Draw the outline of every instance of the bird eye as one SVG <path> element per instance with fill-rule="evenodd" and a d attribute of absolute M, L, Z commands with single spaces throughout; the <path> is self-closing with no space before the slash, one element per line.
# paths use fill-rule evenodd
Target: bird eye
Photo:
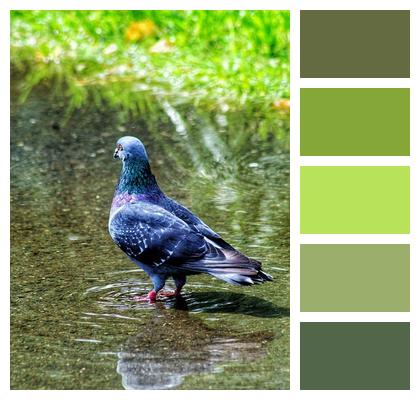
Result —
<path fill-rule="evenodd" d="M 118 150 L 123 150 L 123 146 L 120 144 L 118 144 L 117 147 Z"/>

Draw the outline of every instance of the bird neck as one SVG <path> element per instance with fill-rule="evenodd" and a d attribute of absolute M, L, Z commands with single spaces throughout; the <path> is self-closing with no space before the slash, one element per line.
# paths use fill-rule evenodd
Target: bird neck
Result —
<path fill-rule="evenodd" d="M 116 193 L 141 194 L 157 193 L 161 192 L 156 180 L 154 176 L 151 172 L 150 166 L 147 160 L 141 160 L 131 159 L 123 162 L 122 172 L 116 189 Z"/>

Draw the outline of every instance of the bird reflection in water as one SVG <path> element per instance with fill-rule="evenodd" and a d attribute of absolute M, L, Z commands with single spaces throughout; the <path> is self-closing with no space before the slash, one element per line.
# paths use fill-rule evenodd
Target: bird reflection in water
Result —
<path fill-rule="evenodd" d="M 227 328 L 212 328 L 206 324 L 198 317 L 186 311 L 188 305 L 185 299 L 178 299 L 171 309 L 166 309 L 167 305 L 163 303 L 156 303 L 153 317 L 144 325 L 136 336 L 130 338 L 118 356 L 117 372 L 122 376 L 122 384 L 125 389 L 171 389 L 181 385 L 185 377 L 193 374 L 221 372 L 226 364 L 233 362 L 251 362 L 265 355 L 266 344 L 273 339 L 274 335 L 270 332 L 258 332 L 250 334 L 239 334 Z"/>

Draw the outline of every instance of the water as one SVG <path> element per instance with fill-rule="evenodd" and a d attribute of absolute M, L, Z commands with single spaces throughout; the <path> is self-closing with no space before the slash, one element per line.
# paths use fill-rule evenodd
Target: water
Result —
<path fill-rule="evenodd" d="M 201 116 L 167 103 L 158 119 L 146 118 L 121 123 L 117 112 L 80 111 L 67 120 L 64 105 L 51 103 L 39 92 L 22 105 L 12 104 L 11 169 L 11 388 L 19 389 L 287 389 L 289 385 L 289 219 L 288 152 L 285 140 L 258 137 L 253 131 L 262 117 L 247 113 Z M 121 165 L 112 159 L 115 141 L 125 133 L 140 137 L 148 149 L 153 170 L 163 190 L 187 206 L 236 247 L 263 262 L 264 269 L 275 278 L 274 282 L 252 287 L 234 287 L 208 276 L 190 276 L 182 299 L 170 299 L 153 304 L 135 303 L 132 296 L 147 293 L 151 286 L 149 280 L 113 243 L 107 232 L 108 212 Z"/>

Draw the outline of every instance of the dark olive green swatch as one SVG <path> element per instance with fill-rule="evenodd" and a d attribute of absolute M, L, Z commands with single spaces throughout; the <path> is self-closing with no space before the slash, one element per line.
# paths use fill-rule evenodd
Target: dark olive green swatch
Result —
<path fill-rule="evenodd" d="M 301 135 L 301 156 L 410 156 L 410 90 L 405 88 L 346 88 L 332 89 L 306 88 L 301 90 L 301 119 L 300 123 Z"/>
<path fill-rule="evenodd" d="M 410 324 L 405 322 L 380 322 L 374 323 L 368 322 L 322 322 L 318 323 L 307 322 L 301 323 L 300 332 L 300 381 L 301 389 L 338 390 L 408 390 L 410 386 Z"/>
<path fill-rule="evenodd" d="M 410 245 L 399 244 L 305 244 L 300 247 L 300 308 L 304 312 L 410 312 Z"/>
<path fill-rule="evenodd" d="M 410 12 L 405 10 L 311 10 L 309 11 L 301 11 L 300 44 L 301 78 L 406 78 L 410 77 Z"/>

